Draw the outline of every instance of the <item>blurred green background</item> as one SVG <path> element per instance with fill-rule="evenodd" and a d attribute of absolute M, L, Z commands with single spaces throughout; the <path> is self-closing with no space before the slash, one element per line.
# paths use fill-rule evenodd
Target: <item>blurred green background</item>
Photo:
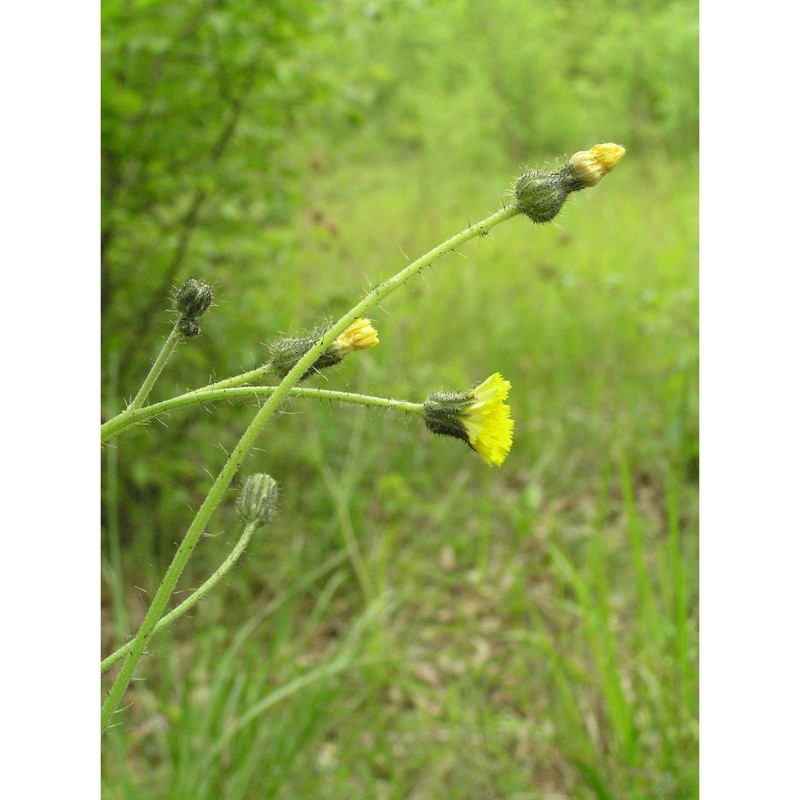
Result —
<path fill-rule="evenodd" d="M 692 798 L 697 795 L 698 185 L 698 9 L 695 1 L 396 1 L 104 0 L 102 7 L 102 403 L 106 419 L 134 395 L 171 325 L 170 297 L 186 277 L 205 279 L 215 287 L 215 305 L 202 321 L 202 336 L 178 349 L 151 396 L 155 401 L 259 365 L 273 337 L 300 333 L 349 309 L 367 290 L 440 241 L 499 208 L 525 167 L 550 167 L 597 142 L 619 141 L 629 154 L 596 188 L 574 195 L 550 226 L 516 218 L 427 269 L 372 314 L 382 342 L 307 384 L 415 400 L 442 389 L 466 390 L 498 369 L 510 381 L 515 443 L 503 468 L 491 469 L 459 441 L 432 437 L 417 420 L 397 414 L 293 400 L 273 419 L 244 470 L 269 472 L 281 486 L 280 514 L 213 595 L 154 641 L 126 697 L 124 714 L 104 740 L 103 791 L 107 798 L 513 798 L 523 800 Z M 188 408 L 120 436 L 103 448 L 103 654 L 133 634 L 167 564 L 218 470 L 255 412 L 251 404 Z M 232 489 L 185 572 L 178 600 L 216 568 L 238 536 Z"/>

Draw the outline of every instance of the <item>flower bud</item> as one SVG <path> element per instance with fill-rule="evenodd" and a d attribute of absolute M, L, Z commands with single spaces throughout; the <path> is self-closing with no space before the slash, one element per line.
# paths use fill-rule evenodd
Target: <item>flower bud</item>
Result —
<path fill-rule="evenodd" d="M 573 155 L 569 162 L 559 170 L 550 172 L 538 170 L 526 172 L 516 181 L 515 192 L 518 206 L 533 222 L 542 223 L 550 221 L 557 215 L 568 195 L 573 192 L 596 185 L 604 175 L 611 171 L 625 154 L 625 149 L 619 145 L 608 143 L 593 146 L 589 151 L 581 151 Z"/>
<path fill-rule="evenodd" d="M 328 348 L 304 374 L 301 379 L 302 381 L 314 373 L 337 364 L 350 352 L 376 347 L 379 342 L 378 336 L 369 319 L 359 318 L 350 325 Z M 269 348 L 273 371 L 281 378 L 285 377 L 298 362 L 325 333 L 325 328 L 303 338 L 285 338 L 272 343 Z"/>
<path fill-rule="evenodd" d="M 213 300 L 213 290 L 207 283 L 193 279 L 188 279 L 181 287 L 176 296 L 176 307 L 183 317 L 196 321 L 206 312 Z"/>
<path fill-rule="evenodd" d="M 297 338 L 283 338 L 271 343 L 269 347 L 269 358 L 273 370 L 280 378 L 284 378 L 294 367 L 298 362 L 314 345 L 324 333 L 324 330 L 313 333 L 309 336 Z M 304 379 L 314 372 L 322 357 L 300 378 Z M 329 366 L 329 363 L 322 366 Z"/>
<path fill-rule="evenodd" d="M 358 318 L 333 342 L 327 352 L 333 355 L 337 355 L 341 358 L 353 351 L 369 349 L 379 344 L 377 332 L 369 319 Z"/>
<path fill-rule="evenodd" d="M 252 474 L 244 482 L 236 503 L 236 509 L 241 520 L 245 525 L 252 524 L 260 527 L 266 524 L 275 512 L 278 493 L 277 483 L 268 474 Z"/>
<path fill-rule="evenodd" d="M 517 181 L 515 188 L 517 203 L 522 211 L 534 222 L 539 223 L 549 222 L 557 215 L 567 197 L 571 192 L 579 190 L 584 187 L 581 182 L 572 172 L 571 168 L 568 166 L 556 172 L 549 172 L 537 170 L 524 173 Z"/>
<path fill-rule="evenodd" d="M 580 151 L 572 156 L 568 163 L 583 182 L 585 188 L 596 185 L 604 175 L 613 170 L 625 154 L 625 148 L 619 145 L 611 143 L 606 143 L 593 146 L 589 151 Z"/>
<path fill-rule="evenodd" d="M 182 317 L 178 323 L 178 329 L 184 338 L 192 338 L 200 334 L 200 328 L 196 321 L 187 317 Z"/>

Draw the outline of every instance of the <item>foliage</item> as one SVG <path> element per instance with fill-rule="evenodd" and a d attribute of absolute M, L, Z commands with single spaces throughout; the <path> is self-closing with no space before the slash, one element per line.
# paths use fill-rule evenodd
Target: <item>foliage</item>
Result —
<path fill-rule="evenodd" d="M 103 220 L 101 247 L 102 266 L 104 403 L 106 417 L 121 409 L 134 392 L 166 331 L 168 299 L 173 288 L 189 276 L 205 278 L 223 291 L 235 283 L 239 313 L 183 353 L 184 371 L 177 370 L 176 385 L 210 362 L 227 374 L 249 360 L 262 332 L 276 327 L 277 315 L 260 301 L 256 309 L 249 303 L 253 293 L 279 300 L 269 274 L 284 254 L 284 228 L 297 197 L 296 167 L 285 156 L 286 145 L 297 123 L 297 112 L 315 91 L 315 82 L 303 69 L 302 44 L 318 6 L 311 2 L 222 2 L 218 0 L 133 3 L 111 0 L 103 4 L 102 134 Z M 193 459 L 187 461 L 178 430 L 164 437 L 161 463 L 124 468 L 118 477 L 123 495 L 137 497 L 156 514 L 135 515 L 133 504 L 122 503 L 109 520 L 111 498 L 105 500 L 106 524 L 124 531 L 135 528 L 150 548 L 160 542 L 146 533 L 155 517 L 164 526 L 174 527 L 198 480 Z M 201 426 L 197 438 L 209 443 L 215 435 Z"/>
<path fill-rule="evenodd" d="M 354 0 L 340 4 L 349 10 L 335 21 L 336 36 L 321 39 L 319 58 L 347 88 L 345 114 L 333 118 L 340 136 L 360 125 L 372 133 L 372 147 L 385 156 L 387 151 L 400 157 L 423 150 L 451 161 L 453 149 L 462 163 L 478 166 L 501 156 L 515 163 L 572 151 L 578 142 L 623 141 L 636 153 L 659 148 L 674 153 L 693 152 L 698 146 L 698 33 L 697 4 L 692 0 L 620 3 L 609 0 L 545 0 L 532 6 L 512 0 L 498 0 L 489 7 L 481 0 L 452 2 L 364 3 Z"/>
<path fill-rule="evenodd" d="M 488 791 L 559 791 L 575 797 L 691 798 L 696 777 L 697 475 L 696 170 L 681 175 L 670 165 L 629 163 L 591 197 L 576 196 L 560 227 L 536 227 L 520 219 L 470 248 L 468 262 L 455 257 L 388 303 L 375 356 L 342 367 L 335 384 L 407 397 L 461 385 L 495 367 L 516 378 L 510 399 L 517 424 L 513 449 L 499 474 L 399 419 L 367 410 L 307 407 L 293 401 L 254 466 L 272 470 L 285 489 L 273 533 L 257 539 L 235 575 L 154 650 L 125 725 L 113 730 L 107 757 L 108 797 L 190 797 L 331 796 L 408 797 L 417 786 L 425 797 L 485 797 Z M 334 243 L 310 238 L 299 256 L 312 262 L 324 257 L 336 267 L 320 275 L 320 290 L 333 297 L 341 284 L 359 285 L 362 266 L 393 230 L 401 229 L 403 251 L 418 251 L 431 239 L 430 227 L 451 229 L 464 217 L 462 200 L 503 178 L 491 174 L 454 179 L 426 206 L 433 222 L 418 226 L 417 193 L 399 188 L 390 164 L 384 172 L 347 170 L 348 179 L 366 187 L 377 180 L 384 189 L 336 200 L 341 174 L 326 176 L 323 198 L 344 231 Z M 185 587 L 195 586 L 215 567 L 233 535 L 222 517 L 203 545 Z M 193 768 L 255 705 L 304 677 L 310 682 L 243 726 L 202 771 Z M 118 445 L 145 463 L 159 456 L 161 425 L 123 436 Z M 150 585 L 144 547 L 129 548 L 125 584 Z M 366 595 L 344 538 L 347 529 L 355 534 L 373 591 Z M 349 637 L 375 596 L 389 604 L 355 639 Z M 189 408 L 168 418 L 169 426 L 192 425 L 208 416 Z M 240 426 L 253 410 L 218 406 L 213 413 Z M 135 611 L 113 639 L 120 642 L 139 615 Z M 128 610 L 140 606 L 126 588 Z"/>
<path fill-rule="evenodd" d="M 517 220 L 407 286 L 378 319 L 382 346 L 367 358 L 342 366 L 335 385 L 418 399 L 433 391 L 462 388 L 498 369 L 512 381 L 515 445 L 500 474 L 391 414 L 291 404 L 255 461 L 283 486 L 279 515 L 268 534 L 256 537 L 231 578 L 153 646 L 123 723 L 108 734 L 104 756 L 105 797 L 475 797 L 674 798 L 697 794 L 697 725 L 697 19 L 692 2 L 585 3 L 435 2 L 106 2 L 103 6 L 103 352 L 105 417 L 134 393 L 165 333 L 169 290 L 189 276 L 212 282 L 218 304 L 204 317 L 202 336 L 179 348 L 156 391 L 165 395 L 258 365 L 275 333 L 300 334 L 418 253 L 493 207 L 521 166 L 608 139 L 630 146 L 625 165 L 594 196 L 577 195 L 552 227 Z M 210 414 L 191 408 L 123 436 L 104 454 L 104 654 L 123 642 L 142 616 L 139 586 L 151 590 L 190 514 L 255 409 L 219 403 Z M 216 515 L 181 589 L 197 586 L 218 564 L 235 536 L 231 509 Z"/>
<path fill-rule="evenodd" d="M 131 397 L 167 329 L 169 292 L 189 276 L 210 281 L 222 303 L 235 303 L 235 312 L 210 316 L 203 336 L 184 351 L 168 377 L 177 390 L 204 382 L 211 370 L 221 377 L 256 365 L 265 354 L 261 344 L 277 331 L 304 331 L 326 312 L 339 289 L 325 286 L 318 273 L 332 270 L 324 258 L 305 263 L 298 254 L 302 236 L 334 244 L 341 225 L 321 200 L 320 179 L 332 167 L 423 157 L 429 164 L 419 185 L 421 196 L 431 197 L 434 179 L 455 169 L 514 176 L 522 162 L 573 151 L 592 142 L 614 139 L 630 144 L 634 158 L 652 148 L 682 153 L 696 144 L 696 10 L 692 3 L 590 4 L 545 3 L 532 10 L 520 4 L 500 2 L 488 14 L 484 3 L 374 2 L 243 2 L 133 3 L 111 0 L 103 4 L 103 307 L 102 340 L 104 416 L 113 415 Z M 238 414 L 192 426 L 197 452 L 188 460 L 182 445 L 183 423 L 159 434 L 159 457 L 131 468 L 119 457 L 119 496 L 138 498 L 109 516 L 112 497 L 104 503 L 106 525 L 137 531 L 147 550 L 160 549 L 204 479 L 195 467 L 232 445 Z M 301 271 L 308 286 L 302 305 L 293 293 L 293 284 Z M 352 197 L 358 185 L 343 174 L 337 195 Z"/>
<path fill-rule="evenodd" d="M 304 74 L 299 50 L 315 5 L 309 2 L 222 2 L 218 0 L 196 0 L 179 4 L 161 1 L 142 3 L 107 0 L 103 5 L 102 136 L 103 229 L 102 234 L 104 357 L 119 364 L 119 388 L 124 394 L 149 358 L 149 348 L 161 333 L 166 296 L 188 275 L 206 275 L 218 281 L 232 271 L 250 273 L 256 257 L 262 270 L 281 240 L 270 233 L 288 219 L 294 190 L 284 148 L 296 124 L 296 112 L 314 91 L 314 83 Z M 246 292 L 252 276 L 240 287 Z"/>

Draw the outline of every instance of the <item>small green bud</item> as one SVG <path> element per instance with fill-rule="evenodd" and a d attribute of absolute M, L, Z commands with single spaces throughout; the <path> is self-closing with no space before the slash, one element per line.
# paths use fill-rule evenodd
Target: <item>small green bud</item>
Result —
<path fill-rule="evenodd" d="M 196 321 L 187 317 L 183 317 L 179 320 L 178 327 L 180 332 L 184 338 L 192 338 L 200 334 L 200 328 Z"/>
<path fill-rule="evenodd" d="M 176 307 L 183 317 L 196 321 L 206 312 L 213 300 L 213 290 L 207 283 L 193 279 L 188 279 L 181 287 L 176 296 Z"/>
<path fill-rule="evenodd" d="M 245 524 L 254 524 L 259 527 L 265 525 L 274 513 L 276 508 L 278 489 L 277 484 L 272 477 L 266 474 L 252 474 L 245 480 L 236 503 L 236 508 L 241 521 Z"/>

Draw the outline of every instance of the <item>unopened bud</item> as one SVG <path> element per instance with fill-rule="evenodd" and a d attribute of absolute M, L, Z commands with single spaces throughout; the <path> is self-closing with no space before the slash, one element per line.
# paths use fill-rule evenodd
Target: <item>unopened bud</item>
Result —
<path fill-rule="evenodd" d="M 183 317 L 196 321 L 206 312 L 213 300 L 213 291 L 210 285 L 194 279 L 188 279 L 181 287 L 176 296 L 176 307 Z"/>
<path fill-rule="evenodd" d="M 552 220 L 558 213 L 569 194 L 596 185 L 604 175 L 611 171 L 625 154 L 625 149 L 619 145 L 608 143 L 593 146 L 590 150 L 577 152 L 564 167 L 556 171 L 545 171 L 537 170 L 526 172 L 516 181 L 515 192 L 518 206 L 533 222 L 542 223 Z"/>
<path fill-rule="evenodd" d="M 324 330 L 313 333 L 309 336 L 296 338 L 285 338 L 274 341 L 269 346 L 269 359 L 273 370 L 280 378 L 284 378 L 294 367 L 298 362 L 314 345 L 324 333 Z M 321 359 L 318 359 L 317 363 L 304 373 L 301 380 L 312 374 L 318 366 Z M 328 366 L 331 364 L 324 364 L 321 366 Z"/>
<path fill-rule="evenodd" d="M 373 328 L 370 320 L 359 318 L 348 327 L 328 348 L 301 377 L 302 381 L 314 373 L 340 363 L 346 355 L 353 351 L 368 349 L 376 346 L 379 342 L 377 331 Z M 314 346 L 325 333 L 325 328 L 303 338 L 287 338 L 278 340 L 269 346 L 270 360 L 274 372 L 281 378 L 285 377 L 305 354 Z"/>
<path fill-rule="evenodd" d="M 579 190 L 584 187 L 580 180 L 572 173 L 572 169 L 568 166 L 556 172 L 532 171 L 524 173 L 518 180 L 515 187 L 517 202 L 521 210 L 533 221 L 537 223 L 549 222 L 557 215 L 567 197 L 571 192 Z"/>
<path fill-rule="evenodd" d="M 585 187 L 595 186 L 605 174 L 613 170 L 625 154 L 625 148 L 619 145 L 611 143 L 606 143 L 593 146 L 589 151 L 579 151 L 572 156 L 569 163 L 582 180 Z"/>
<path fill-rule="evenodd" d="M 200 328 L 196 321 L 187 317 L 182 317 L 178 323 L 178 329 L 184 338 L 192 338 L 200 334 Z"/>
<path fill-rule="evenodd" d="M 278 494 L 277 484 L 273 478 L 266 474 L 252 474 L 245 480 L 236 503 L 236 508 L 239 516 L 244 524 L 254 524 L 259 527 L 265 525 L 275 512 Z"/>
<path fill-rule="evenodd" d="M 328 350 L 328 353 L 342 357 L 353 351 L 369 349 L 378 345 L 379 341 L 377 332 L 373 326 L 370 319 L 358 318 L 334 341 Z"/>

